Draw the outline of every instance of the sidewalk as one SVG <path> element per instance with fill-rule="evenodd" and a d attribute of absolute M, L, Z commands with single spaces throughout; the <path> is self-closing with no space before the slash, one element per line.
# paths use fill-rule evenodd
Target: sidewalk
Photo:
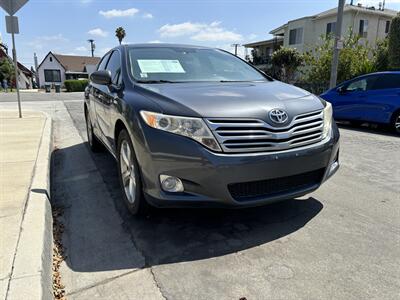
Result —
<path fill-rule="evenodd" d="M 23 118 L 19 120 L 17 111 L 0 111 L 0 299 L 30 299 L 47 298 L 51 284 L 52 233 L 51 228 L 51 208 L 48 200 L 49 182 L 49 172 L 51 148 L 51 119 L 44 114 L 37 112 L 23 112 Z"/>

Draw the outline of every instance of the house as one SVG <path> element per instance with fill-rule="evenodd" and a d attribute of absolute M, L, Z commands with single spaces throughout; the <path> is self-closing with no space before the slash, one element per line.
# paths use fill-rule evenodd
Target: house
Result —
<path fill-rule="evenodd" d="M 337 11 L 337 7 L 314 15 L 292 20 L 270 31 L 273 36 L 283 38 L 283 45 L 286 47 L 295 48 L 302 53 L 314 47 L 317 43 L 321 42 L 321 36 L 329 34 L 334 34 L 336 29 Z M 397 15 L 397 11 L 383 8 L 368 7 L 360 5 L 347 4 L 344 8 L 342 32 L 343 37 L 351 30 L 355 33 L 359 34 L 363 41 L 367 41 L 371 47 L 375 47 L 378 41 L 386 37 L 389 31 L 391 20 Z"/>
<path fill-rule="evenodd" d="M 321 36 L 335 33 L 337 16 L 337 7 L 312 16 L 308 16 L 292 20 L 268 32 L 275 38 L 264 41 L 256 42 L 244 45 L 247 48 L 253 48 L 252 52 L 256 55 L 254 64 L 259 65 L 264 62 L 269 60 L 275 45 L 282 45 L 285 47 L 295 48 L 302 53 L 311 49 L 317 44 L 321 42 Z M 370 46 L 375 47 L 376 43 L 387 36 L 390 28 L 391 20 L 397 15 L 397 11 L 388 9 L 381 6 L 377 8 L 358 5 L 346 4 L 344 10 L 342 32 L 342 36 L 346 35 L 350 29 L 361 36 L 362 41 L 367 42 Z M 259 55 L 261 58 L 261 63 L 257 61 Z"/>
<path fill-rule="evenodd" d="M 251 48 L 253 49 L 251 53 L 253 63 L 261 68 L 269 64 L 271 59 L 272 53 L 283 45 L 283 38 L 279 36 L 270 39 L 262 41 L 245 44 L 243 46 L 247 48 Z"/>
<path fill-rule="evenodd" d="M 39 81 L 39 85 L 42 87 L 48 84 L 53 84 L 58 83 L 63 85 L 65 80 L 74 79 L 89 78 L 90 74 L 96 69 L 96 65 L 100 62 L 100 57 L 81 56 L 65 55 L 57 54 L 49 52 L 45 57 L 38 67 L 37 70 Z"/>
<path fill-rule="evenodd" d="M 18 79 L 19 87 L 22 89 L 31 89 L 33 86 L 34 74 L 26 67 L 19 62 L 18 63 L 18 70 L 19 70 L 18 74 Z M 0 59 L 6 58 L 12 61 L 12 59 L 5 50 L 7 48 L 3 46 L 4 47 L 0 47 Z M 16 84 L 12 81 L 12 85 Z"/>

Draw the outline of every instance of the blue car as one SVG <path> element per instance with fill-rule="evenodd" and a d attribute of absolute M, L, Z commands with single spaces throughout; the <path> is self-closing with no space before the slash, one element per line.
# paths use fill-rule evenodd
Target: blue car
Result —
<path fill-rule="evenodd" d="M 388 72 L 381 72 L 364 75 L 342 83 L 336 87 L 323 93 L 321 97 L 331 103 L 333 107 L 333 115 L 336 120 L 345 120 L 355 123 L 368 122 L 389 125 L 398 134 L 400 134 L 400 71 L 392 71 Z"/>

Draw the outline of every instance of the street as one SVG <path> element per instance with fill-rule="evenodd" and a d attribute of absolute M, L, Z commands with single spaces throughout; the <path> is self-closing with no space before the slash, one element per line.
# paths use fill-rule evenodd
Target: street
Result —
<path fill-rule="evenodd" d="M 63 243 L 67 258 L 60 268 L 68 299 L 210 299 L 357 299 L 395 299 L 400 296 L 400 138 L 383 131 L 341 126 L 340 171 L 315 192 L 302 198 L 251 209 L 235 210 L 197 209 L 153 209 L 147 217 L 135 218 L 129 215 L 122 201 L 115 160 L 106 152 L 92 154 L 87 147 L 82 93 L 60 94 L 22 94 L 22 110 L 42 110 L 53 117 L 55 151 L 53 155 L 51 202 L 53 206 L 63 207 L 64 213 L 60 220 L 64 225 Z M 0 94 L 0 109 L 16 109 L 15 94 Z"/>

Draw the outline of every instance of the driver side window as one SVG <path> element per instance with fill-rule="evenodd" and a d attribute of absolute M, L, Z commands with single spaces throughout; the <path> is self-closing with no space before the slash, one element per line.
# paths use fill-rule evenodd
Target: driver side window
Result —
<path fill-rule="evenodd" d="M 369 76 L 352 82 L 347 85 L 346 90 L 347 92 L 362 91 L 366 91 L 371 90 L 376 80 L 376 76 Z"/>
<path fill-rule="evenodd" d="M 107 56 L 106 54 L 98 65 L 97 70 L 105 70 L 106 65 L 110 56 L 110 54 L 107 54 Z"/>
<path fill-rule="evenodd" d="M 358 80 L 351 83 L 347 86 L 346 91 L 352 92 L 353 91 L 366 91 L 367 89 L 367 81 L 365 77 L 364 79 Z"/>

